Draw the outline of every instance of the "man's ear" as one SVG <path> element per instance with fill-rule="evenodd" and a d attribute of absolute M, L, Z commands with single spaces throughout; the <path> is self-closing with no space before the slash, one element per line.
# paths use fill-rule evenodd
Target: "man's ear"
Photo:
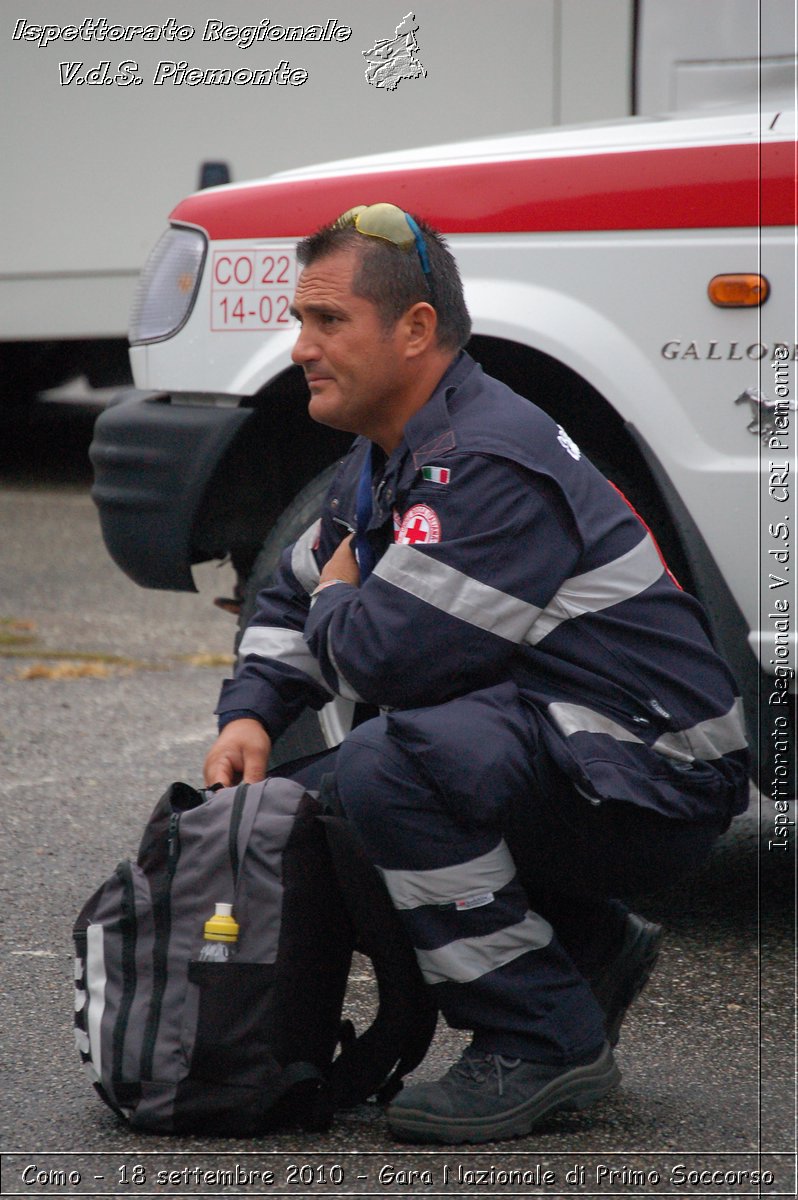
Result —
<path fill-rule="evenodd" d="M 404 326 L 406 352 L 408 357 L 414 358 L 437 346 L 437 314 L 432 305 L 424 301 L 420 301 L 410 307 L 401 318 Z"/>

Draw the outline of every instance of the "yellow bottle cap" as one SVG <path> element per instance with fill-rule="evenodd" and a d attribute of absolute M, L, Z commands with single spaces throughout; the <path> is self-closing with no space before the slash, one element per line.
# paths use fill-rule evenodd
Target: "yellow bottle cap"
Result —
<path fill-rule="evenodd" d="M 204 936 L 205 940 L 229 943 L 234 943 L 238 940 L 239 926 L 232 915 L 232 905 L 216 903 L 214 915 L 205 922 L 204 929 Z"/>

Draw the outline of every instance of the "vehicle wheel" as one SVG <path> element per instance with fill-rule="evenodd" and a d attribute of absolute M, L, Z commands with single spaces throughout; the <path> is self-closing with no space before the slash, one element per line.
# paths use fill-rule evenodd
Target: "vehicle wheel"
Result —
<path fill-rule="evenodd" d="M 236 654 L 243 633 L 255 612 L 258 593 L 269 584 L 278 565 L 283 550 L 308 528 L 321 512 L 323 501 L 337 469 L 337 464 L 333 464 L 310 482 L 297 494 L 281 515 L 265 539 L 246 584 L 235 645 Z M 322 732 L 318 713 L 308 708 L 275 744 L 270 762 L 272 766 L 323 750 L 329 744 Z"/>

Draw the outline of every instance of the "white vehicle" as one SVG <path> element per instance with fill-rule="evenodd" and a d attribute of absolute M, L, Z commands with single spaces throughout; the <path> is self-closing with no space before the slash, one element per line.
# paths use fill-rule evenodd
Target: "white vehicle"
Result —
<path fill-rule="evenodd" d="M 37 392 L 84 374 L 95 387 L 130 384 L 126 329 L 138 274 L 173 205 L 194 188 L 243 179 L 354 152 L 437 141 L 596 116 L 621 116 L 630 112 L 632 0 L 592 0 L 587 14 L 582 0 L 505 0 L 489 18 L 492 36 L 501 48 L 501 87 L 496 86 L 498 70 L 476 70 L 484 55 L 486 19 L 482 0 L 458 0 L 457 56 L 473 76 L 468 105 L 449 103 L 453 6 L 421 3 L 418 10 L 420 57 L 428 76 L 392 96 L 365 83 L 363 51 L 392 31 L 411 5 L 395 0 L 343 0 L 333 13 L 321 0 L 273 0 L 265 9 L 245 0 L 175 0 L 168 6 L 106 0 L 99 14 L 79 0 L 29 0 L 17 11 L 7 11 L 0 51 L 6 117 L 0 136 L 3 170 L 2 218 L 0 222 L 0 408 L 27 405 Z M 277 68 L 281 61 L 309 75 L 303 84 L 248 84 L 254 68 Z M 273 39 L 274 32 L 320 22 L 321 40 Z M 577 84 L 598 59 L 602 70 L 589 86 Z"/>
<path fill-rule="evenodd" d="M 273 0 L 264 15 L 247 0 L 228 0 L 220 7 L 205 0 L 174 0 L 167 12 L 137 10 L 124 0 L 106 0 L 101 15 L 88 13 L 80 0 L 29 0 L 18 13 L 8 14 L 0 57 L 7 116 L 0 139 L 3 168 L 2 219 L 0 223 L 0 408 L 27 403 L 39 391 L 84 374 L 97 387 L 128 383 L 127 322 L 138 273 L 172 206 L 191 190 L 215 181 L 240 180 L 351 154 L 568 123 L 714 105 L 733 94 L 741 102 L 788 92 L 792 86 L 794 0 L 550 0 L 503 0 L 487 14 L 483 0 L 417 4 L 419 55 L 426 74 L 389 95 L 366 84 L 364 51 L 393 30 L 408 9 L 396 0 L 342 0 L 333 19 L 321 0 Z M 302 86 L 250 86 L 252 67 L 275 67 L 282 58 L 309 73 Z M 320 41 L 273 40 L 272 34 L 320 20 Z"/>
<path fill-rule="evenodd" d="M 716 640 L 739 677 L 754 738 L 759 712 L 766 717 L 760 737 L 763 758 L 788 707 L 789 663 L 795 664 L 794 589 L 790 581 L 795 431 L 794 120 L 789 112 L 637 120 L 480 140 L 350 160 L 195 194 L 179 204 L 142 277 L 131 321 L 131 362 L 139 390 L 100 417 L 92 451 L 96 472 L 95 495 L 110 553 L 133 578 L 148 586 L 192 588 L 191 563 L 231 553 L 240 574 L 245 620 L 282 544 L 306 527 L 320 501 L 330 466 L 349 441 L 307 417 L 304 382 L 289 358 L 296 331 L 288 310 L 296 278 L 295 241 L 355 204 L 389 200 L 427 219 L 445 234 L 460 266 L 474 330 L 469 349 L 487 370 L 548 411 L 624 492 L 652 527 L 676 576 L 705 603 Z"/>

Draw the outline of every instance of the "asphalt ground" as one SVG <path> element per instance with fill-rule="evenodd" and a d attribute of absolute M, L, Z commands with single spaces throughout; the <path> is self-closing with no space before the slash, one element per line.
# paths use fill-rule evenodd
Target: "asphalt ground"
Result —
<path fill-rule="evenodd" d="M 795 1195 L 795 1030 L 794 861 L 791 854 L 768 849 L 774 814 L 757 801 L 720 842 L 709 863 L 686 887 L 639 900 L 638 909 L 668 932 L 658 969 L 625 1023 L 618 1052 L 623 1082 L 609 1098 L 586 1112 L 557 1114 L 526 1138 L 500 1145 L 419 1153 L 390 1139 L 380 1110 L 370 1105 L 341 1116 L 327 1135 L 291 1132 L 255 1139 L 162 1138 L 131 1133 L 99 1102 L 80 1068 L 73 1042 L 72 922 L 86 899 L 124 857 L 134 857 L 144 822 L 157 799 L 173 779 L 199 783 L 204 753 L 214 734 L 213 707 L 233 641 L 233 620 L 211 604 L 231 587 L 228 570 L 208 563 L 197 570 L 198 595 L 146 592 L 127 580 L 106 555 L 92 501 L 86 451 L 95 409 L 41 404 L 27 422 L 7 421 L 0 432 L 0 792 L 2 799 L 2 889 L 3 1195 L 384 1195 L 388 1194 L 718 1196 Z M 435 1078 L 457 1056 L 464 1038 L 441 1027 L 417 1078 Z M 361 1025 L 375 1003 L 368 963 L 357 962 L 350 989 L 349 1012 Z"/>

